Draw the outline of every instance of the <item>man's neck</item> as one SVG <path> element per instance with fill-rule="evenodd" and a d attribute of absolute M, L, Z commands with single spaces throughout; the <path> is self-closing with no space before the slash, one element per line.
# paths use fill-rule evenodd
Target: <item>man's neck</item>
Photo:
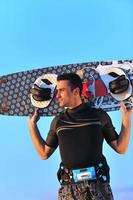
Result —
<path fill-rule="evenodd" d="M 81 105 L 83 102 L 81 99 L 80 101 L 79 101 L 68 107 L 68 109 L 73 109 Z"/>

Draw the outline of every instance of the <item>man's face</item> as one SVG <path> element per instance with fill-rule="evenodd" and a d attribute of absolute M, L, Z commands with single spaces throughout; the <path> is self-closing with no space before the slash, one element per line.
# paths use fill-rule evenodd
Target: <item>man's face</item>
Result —
<path fill-rule="evenodd" d="M 69 84 L 69 81 L 65 80 L 61 80 L 57 82 L 56 94 L 56 98 L 58 102 L 61 107 L 69 107 L 73 106 L 73 104 L 75 96 L 74 94 L 74 90 L 72 90 Z"/>

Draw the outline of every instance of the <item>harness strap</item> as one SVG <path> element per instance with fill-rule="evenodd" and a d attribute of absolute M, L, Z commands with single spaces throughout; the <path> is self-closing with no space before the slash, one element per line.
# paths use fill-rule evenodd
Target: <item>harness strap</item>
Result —
<path fill-rule="evenodd" d="M 57 177 L 60 183 L 62 184 L 66 184 L 82 182 L 87 181 L 95 181 L 99 180 L 102 183 L 106 182 L 108 180 L 108 176 L 107 176 L 102 163 L 100 163 L 95 166 L 90 167 L 76 170 L 71 170 L 64 167 L 62 163 L 60 163 L 60 165 L 59 169 L 57 173 Z M 85 175 L 84 173 L 85 171 Z M 92 174 L 89 174 L 90 173 Z"/>

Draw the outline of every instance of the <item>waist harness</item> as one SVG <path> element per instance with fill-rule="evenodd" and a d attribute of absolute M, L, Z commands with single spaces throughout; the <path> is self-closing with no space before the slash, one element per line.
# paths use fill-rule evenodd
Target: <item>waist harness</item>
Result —
<path fill-rule="evenodd" d="M 102 163 L 99 163 L 95 166 L 87 167 L 88 168 L 74 169 L 67 169 L 66 166 L 65 168 L 61 162 L 59 169 L 57 173 L 57 177 L 61 185 L 66 185 L 72 183 L 76 183 L 88 181 L 88 182 L 93 181 L 97 181 L 97 180 L 103 183 L 107 181 L 108 180 L 108 176 L 105 171 Z"/>

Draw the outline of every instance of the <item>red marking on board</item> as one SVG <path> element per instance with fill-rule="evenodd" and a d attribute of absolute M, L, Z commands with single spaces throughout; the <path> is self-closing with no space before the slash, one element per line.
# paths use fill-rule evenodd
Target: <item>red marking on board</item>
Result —
<path fill-rule="evenodd" d="M 92 95 L 92 92 L 89 91 L 89 86 L 92 85 L 93 82 L 89 80 L 83 83 L 83 88 L 82 92 L 83 96 L 89 99 L 91 99 Z"/>
<path fill-rule="evenodd" d="M 106 87 L 103 82 L 102 80 L 98 80 L 92 81 L 89 80 L 83 83 L 83 88 L 82 92 L 83 96 L 89 99 L 93 98 L 92 97 L 92 95 L 95 95 L 97 97 L 104 96 L 108 96 L 109 94 Z M 92 84 L 94 84 L 94 89 L 95 91 L 90 91 L 89 90 L 90 86 L 91 88 L 91 90 L 92 90 Z"/>
<path fill-rule="evenodd" d="M 108 96 L 109 94 L 105 85 L 102 80 L 96 80 L 95 83 L 95 95 L 98 96 Z"/>

